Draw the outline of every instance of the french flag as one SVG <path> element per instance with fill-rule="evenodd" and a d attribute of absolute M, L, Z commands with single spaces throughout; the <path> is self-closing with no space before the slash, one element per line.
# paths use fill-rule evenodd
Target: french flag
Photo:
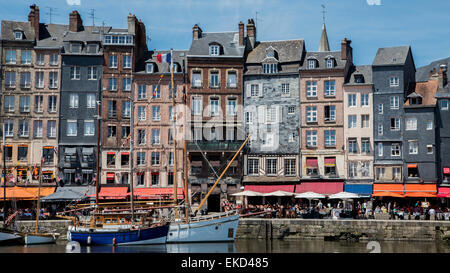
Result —
<path fill-rule="evenodd" d="M 157 57 L 157 63 L 170 63 L 171 61 L 171 53 L 166 53 L 168 54 L 158 54 Z"/>

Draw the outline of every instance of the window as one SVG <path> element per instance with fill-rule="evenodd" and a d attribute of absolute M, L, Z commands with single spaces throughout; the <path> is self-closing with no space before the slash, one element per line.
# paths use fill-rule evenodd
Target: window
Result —
<path fill-rule="evenodd" d="M 29 50 L 22 50 L 21 55 L 21 63 L 24 64 L 31 64 L 31 51 Z"/>
<path fill-rule="evenodd" d="M 108 85 L 109 90 L 112 91 L 117 91 L 117 78 L 113 77 L 111 78 L 109 78 Z"/>
<path fill-rule="evenodd" d="M 79 43 L 72 43 L 74 42 L 70 43 L 71 54 L 72 53 L 81 53 L 81 51 L 82 45 Z"/>
<path fill-rule="evenodd" d="M 22 40 L 23 38 L 23 32 L 21 31 L 14 31 L 14 36 L 15 40 Z"/>
<path fill-rule="evenodd" d="M 31 73 L 29 72 L 21 72 L 21 88 L 30 88 L 31 86 Z"/>
<path fill-rule="evenodd" d="M 348 106 L 351 107 L 356 106 L 356 94 L 348 94 Z"/>
<path fill-rule="evenodd" d="M 146 66 L 146 73 L 153 73 L 154 71 L 154 64 L 152 63 L 147 63 Z"/>
<path fill-rule="evenodd" d="M 418 141 L 416 140 L 413 140 L 409 141 L 409 154 L 418 154 Z"/>
<path fill-rule="evenodd" d="M 227 115 L 233 116 L 237 115 L 236 104 L 236 98 L 228 98 L 227 101 Z"/>
<path fill-rule="evenodd" d="M 390 109 L 399 109 L 399 97 L 397 96 L 391 96 L 390 99 Z"/>
<path fill-rule="evenodd" d="M 308 69 L 312 69 L 316 68 L 316 60 L 310 60 L 312 59 L 308 60 Z"/>
<path fill-rule="evenodd" d="M 86 97 L 86 104 L 87 108 L 95 108 L 96 100 L 96 95 L 94 94 L 87 94 Z"/>
<path fill-rule="evenodd" d="M 79 103 L 78 94 L 70 94 L 69 101 L 69 107 L 72 108 L 78 108 Z"/>
<path fill-rule="evenodd" d="M 44 72 L 36 72 L 35 75 L 35 87 L 38 88 L 44 88 Z"/>
<path fill-rule="evenodd" d="M 137 132 L 137 144 L 140 145 L 145 145 L 146 141 L 146 130 L 144 129 L 138 129 Z"/>
<path fill-rule="evenodd" d="M 246 112 L 245 115 L 245 121 L 247 124 L 252 123 L 253 123 L 253 114 L 255 113 L 251 112 Z"/>
<path fill-rule="evenodd" d="M 433 146 L 434 145 L 431 144 L 427 145 L 427 154 L 433 154 Z"/>
<path fill-rule="evenodd" d="M 379 180 L 384 179 L 385 177 L 385 168 L 376 168 L 376 179 Z"/>
<path fill-rule="evenodd" d="M 145 99 L 146 97 L 146 85 L 138 85 L 138 99 Z"/>
<path fill-rule="evenodd" d="M 361 128 L 369 128 L 370 120 L 370 119 L 369 115 L 361 115 Z"/>
<path fill-rule="evenodd" d="M 290 92 L 289 83 L 282 83 L 281 86 L 281 91 L 282 95 L 290 95 Z"/>
<path fill-rule="evenodd" d="M 399 167 L 394 167 L 392 168 L 393 178 L 392 176 L 393 180 L 400 180 L 401 176 L 401 168 Z"/>
<path fill-rule="evenodd" d="M 327 68 L 333 68 L 334 67 L 334 63 L 333 59 L 327 59 Z"/>
<path fill-rule="evenodd" d="M 276 175 L 277 173 L 277 159 L 266 159 L 266 174 L 269 175 Z"/>
<path fill-rule="evenodd" d="M 127 153 L 121 153 L 121 166 L 126 167 L 124 166 L 129 166 L 129 160 L 130 158 L 129 153 L 125 152 Z"/>
<path fill-rule="evenodd" d="M 71 80 L 80 80 L 80 67 L 76 66 L 72 66 L 70 69 Z"/>
<path fill-rule="evenodd" d="M 158 152 L 152 152 L 151 155 L 151 164 L 152 166 L 156 165 L 160 165 L 160 153 Z"/>
<path fill-rule="evenodd" d="M 274 63 L 270 63 L 272 64 L 265 64 L 261 65 L 263 66 L 263 73 L 266 74 L 271 74 L 278 73 L 278 65 Z"/>
<path fill-rule="evenodd" d="M 115 158 L 116 160 L 115 152 L 108 152 L 107 155 L 107 166 L 110 167 L 114 167 L 115 165 L 115 160 L 116 162 Z"/>
<path fill-rule="evenodd" d="M 324 81 L 325 89 L 324 95 L 327 96 L 335 96 L 335 80 Z"/>
<path fill-rule="evenodd" d="M 138 120 L 141 121 L 145 121 L 146 119 L 146 111 L 145 106 L 138 106 Z"/>
<path fill-rule="evenodd" d="M 43 150 L 44 164 L 47 165 L 53 164 L 54 160 L 54 147 L 43 147 Z"/>
<path fill-rule="evenodd" d="M 124 55 L 123 58 L 123 68 L 131 68 L 131 56 L 129 55 Z"/>
<path fill-rule="evenodd" d="M 285 171 L 285 175 L 295 175 L 296 173 L 296 159 L 285 159 L 284 162 Z"/>
<path fill-rule="evenodd" d="M 306 93 L 307 97 L 317 97 L 317 82 L 315 81 L 307 81 L 306 84 Z"/>
<path fill-rule="evenodd" d="M 195 87 L 201 87 L 202 85 L 201 72 L 199 71 L 194 71 L 192 74 L 192 86 Z"/>
<path fill-rule="evenodd" d="M 13 134 L 14 130 L 14 121 L 12 120 L 7 120 L 4 122 L 5 130 L 5 136 L 8 137 L 13 137 L 14 133 Z"/>
<path fill-rule="evenodd" d="M 158 129 L 152 129 L 152 145 L 159 145 L 160 143 L 160 130 Z"/>
<path fill-rule="evenodd" d="M 29 124 L 27 120 L 21 120 L 23 121 L 19 121 L 19 136 L 22 137 L 28 137 L 29 135 Z"/>
<path fill-rule="evenodd" d="M 151 175 L 151 185 L 159 185 L 159 172 L 152 172 Z"/>
<path fill-rule="evenodd" d="M 88 69 L 88 80 L 97 80 L 97 67 L 93 66 L 89 66 Z"/>
<path fill-rule="evenodd" d="M 4 74 L 6 74 L 5 79 L 5 87 L 10 88 L 14 88 L 16 85 L 16 73 L 14 72 L 8 71 Z"/>
<path fill-rule="evenodd" d="M 356 154 L 358 152 L 357 149 L 357 142 L 356 138 L 352 138 L 348 140 L 348 152 L 352 154 Z"/>
<path fill-rule="evenodd" d="M 236 88 L 237 86 L 237 73 L 235 72 L 228 72 L 227 83 L 228 88 Z"/>
<path fill-rule="evenodd" d="M 202 98 L 200 97 L 192 97 L 192 114 L 195 115 L 201 115 L 202 113 Z"/>
<path fill-rule="evenodd" d="M 219 115 L 219 99 L 217 98 L 210 98 L 210 114 L 211 116 L 215 116 Z"/>
<path fill-rule="evenodd" d="M 217 45 L 210 45 L 209 50 L 210 55 L 212 56 L 216 56 L 220 54 L 220 47 Z"/>
<path fill-rule="evenodd" d="M 42 112 L 43 112 L 43 96 L 41 95 L 37 95 L 33 98 L 35 99 L 34 102 L 34 111 L 39 113 Z"/>
<path fill-rule="evenodd" d="M 115 118 L 117 114 L 117 112 L 116 101 L 114 100 L 109 100 L 108 103 L 108 117 L 111 118 Z"/>
<path fill-rule="evenodd" d="M 426 125 L 426 129 L 428 130 L 432 130 L 433 128 L 433 121 L 432 120 L 428 120 Z"/>
<path fill-rule="evenodd" d="M 258 175 L 259 173 L 259 159 L 248 159 L 248 174 L 251 175 Z"/>
<path fill-rule="evenodd" d="M 250 95 L 253 97 L 258 97 L 260 95 L 259 88 L 259 84 L 251 84 L 250 87 Z"/>
<path fill-rule="evenodd" d="M 18 155 L 17 160 L 20 161 L 25 161 L 25 162 L 27 161 L 28 147 L 26 146 L 19 146 L 18 149 Z M 18 169 L 19 174 L 20 173 L 20 169 Z M 26 171 L 24 171 L 25 175 L 26 177 Z"/>
<path fill-rule="evenodd" d="M 20 96 L 19 108 L 20 112 L 30 112 L 30 97 L 28 96 Z"/>
<path fill-rule="evenodd" d="M 326 157 L 324 158 L 325 164 L 325 175 L 331 176 L 335 176 L 336 174 L 336 158 L 334 157 Z"/>
<path fill-rule="evenodd" d="M 116 135 L 116 126 L 114 125 L 108 125 L 107 137 L 116 137 L 117 133 Z"/>
<path fill-rule="evenodd" d="M 444 99 L 445 100 L 441 100 L 440 104 L 441 108 L 441 110 L 448 110 L 448 100 Z"/>
<path fill-rule="evenodd" d="M 348 118 L 348 128 L 356 128 L 357 126 L 357 115 L 349 115 Z"/>
<path fill-rule="evenodd" d="M 122 139 L 127 139 L 130 135 L 130 126 L 126 125 L 125 125 L 123 126 L 122 127 Z"/>
<path fill-rule="evenodd" d="M 160 86 L 159 84 L 157 85 L 152 86 L 153 91 L 152 98 L 160 98 Z"/>
<path fill-rule="evenodd" d="M 58 54 L 54 53 L 50 55 L 50 65 L 57 65 L 58 63 Z"/>
<path fill-rule="evenodd" d="M 109 58 L 109 68 L 117 68 L 117 55 L 110 55 Z"/>
<path fill-rule="evenodd" d="M 268 108 L 266 112 L 266 122 L 269 123 L 273 123 L 277 121 L 277 108 L 275 108 L 271 107 L 273 108 Z"/>
<path fill-rule="evenodd" d="M 383 104 L 378 104 L 377 108 L 378 110 L 378 114 L 383 114 Z"/>
<path fill-rule="evenodd" d="M 378 156 L 381 156 L 379 157 L 383 156 L 383 144 L 382 143 L 378 143 Z"/>
<path fill-rule="evenodd" d="M 160 106 L 152 106 L 152 120 L 155 121 L 160 121 L 161 119 L 160 110 Z"/>
<path fill-rule="evenodd" d="M 379 123 L 381 124 L 378 124 L 378 131 L 377 131 L 379 136 L 382 136 L 383 134 L 383 124 Z"/>
<path fill-rule="evenodd" d="M 329 106 L 325 106 L 324 109 L 324 120 L 327 121 L 335 121 L 336 113 L 335 106 L 333 105 Z"/>
<path fill-rule="evenodd" d="M 49 102 L 48 103 L 48 112 L 53 113 L 57 111 L 57 96 L 52 95 L 48 97 Z"/>
<path fill-rule="evenodd" d="M 406 130 L 417 130 L 417 118 L 407 118 L 406 121 Z"/>
<path fill-rule="evenodd" d="M 49 88 L 57 88 L 58 86 L 58 72 L 50 72 L 49 75 Z"/>
<path fill-rule="evenodd" d="M 364 177 L 369 177 L 370 173 L 370 162 L 368 161 L 362 161 L 361 164 L 361 176 Z"/>
<path fill-rule="evenodd" d="M 33 134 L 35 138 L 42 138 L 43 133 L 42 122 L 41 120 L 35 120 L 33 126 L 34 134 Z"/>
<path fill-rule="evenodd" d="M 45 55 L 41 53 L 36 53 L 36 60 L 35 64 L 38 65 L 44 65 L 45 61 Z"/>
<path fill-rule="evenodd" d="M 169 99 L 172 99 L 172 93 L 174 93 L 176 99 L 177 97 L 177 87 L 175 82 L 174 87 L 172 91 L 172 85 L 170 81 L 169 85 L 169 89 L 168 87 L 169 93 L 168 91 Z"/>
<path fill-rule="evenodd" d="M 130 118 L 131 109 L 131 105 L 130 101 L 123 101 L 122 104 L 122 117 L 125 118 Z"/>
<path fill-rule="evenodd" d="M 369 106 L 369 94 L 361 94 L 361 106 Z"/>
<path fill-rule="evenodd" d="M 137 165 L 141 166 L 144 165 L 145 165 L 145 152 L 137 152 Z"/>
<path fill-rule="evenodd" d="M 317 107 L 315 106 L 309 106 L 305 108 L 307 109 L 306 110 L 307 122 L 317 122 Z"/>
<path fill-rule="evenodd" d="M 400 144 L 396 143 L 392 143 L 394 144 L 391 144 L 391 156 L 400 156 L 401 152 L 400 154 Z"/>
<path fill-rule="evenodd" d="M 324 131 L 325 137 L 325 146 L 328 147 L 334 147 L 336 144 L 336 134 L 335 130 L 326 130 Z"/>
<path fill-rule="evenodd" d="M 400 118 L 391 118 L 391 131 L 399 131 L 400 129 Z"/>
<path fill-rule="evenodd" d="M 122 90 L 125 91 L 131 91 L 131 78 L 123 78 L 122 82 L 123 80 Z"/>
<path fill-rule="evenodd" d="M 348 170 L 349 172 L 349 178 L 352 178 L 357 177 L 357 167 L 358 163 L 356 162 L 349 162 Z"/>
<path fill-rule="evenodd" d="M 4 99 L 4 111 L 7 112 L 14 112 L 15 108 L 15 96 L 5 96 Z"/>
<path fill-rule="evenodd" d="M 390 87 L 395 87 L 399 86 L 399 78 L 397 77 L 390 77 L 389 79 L 389 83 Z"/>
<path fill-rule="evenodd" d="M 92 120 L 85 120 L 84 123 L 84 135 L 87 136 L 93 136 L 94 134 L 94 121 Z"/>
<path fill-rule="evenodd" d="M 361 141 L 361 153 L 364 154 L 370 154 L 370 139 L 366 138 L 362 138 Z"/>
<path fill-rule="evenodd" d="M 219 87 L 219 73 L 214 71 L 210 73 L 210 87 L 215 88 Z"/>
<path fill-rule="evenodd" d="M 52 120 L 49 120 L 47 123 L 47 137 L 50 138 L 56 138 L 56 121 Z"/>
<path fill-rule="evenodd" d="M 288 106 L 288 114 L 295 114 L 296 108 L 295 106 Z"/>
<path fill-rule="evenodd" d="M 308 158 L 307 156 L 306 161 L 306 172 L 308 176 L 314 176 L 318 175 L 318 169 L 317 162 L 317 158 Z"/>
<path fill-rule="evenodd" d="M 137 179 L 136 183 L 138 186 L 142 186 L 145 185 L 145 172 L 140 172 L 136 174 L 136 181 Z M 138 162 L 140 162 L 139 160 L 139 156 L 138 158 Z M 141 165 L 143 165 L 142 163 Z"/>
<path fill-rule="evenodd" d="M 307 147 L 317 147 L 317 131 L 307 131 L 306 134 L 307 143 Z"/>
<path fill-rule="evenodd" d="M 6 63 L 9 64 L 16 64 L 16 50 L 7 50 L 6 53 Z"/>

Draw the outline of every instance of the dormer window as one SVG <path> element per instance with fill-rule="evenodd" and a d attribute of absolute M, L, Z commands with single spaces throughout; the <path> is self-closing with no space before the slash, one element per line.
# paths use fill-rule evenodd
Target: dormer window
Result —
<path fill-rule="evenodd" d="M 422 104 L 422 98 L 420 97 L 413 97 L 415 98 L 410 98 L 409 101 L 410 105 L 418 105 Z"/>
<path fill-rule="evenodd" d="M 267 57 L 274 57 L 275 53 L 274 55 L 274 51 L 270 51 L 268 52 L 267 53 Z"/>
<path fill-rule="evenodd" d="M 333 68 L 334 66 L 334 60 L 331 58 L 326 60 L 327 68 Z"/>
<path fill-rule="evenodd" d="M 265 74 L 269 74 L 278 73 L 278 67 L 276 63 L 272 63 L 268 64 L 263 64 L 263 73 Z"/>
<path fill-rule="evenodd" d="M 23 32 L 21 31 L 14 31 L 14 34 L 15 40 L 22 40 L 23 38 Z"/>
<path fill-rule="evenodd" d="M 218 45 L 210 45 L 209 50 L 210 56 L 218 56 L 220 53 L 220 46 Z"/>
<path fill-rule="evenodd" d="M 364 79 L 363 75 L 359 74 L 358 75 L 354 75 L 354 79 L 355 83 L 364 83 Z"/>
<path fill-rule="evenodd" d="M 174 63 L 172 64 L 173 72 L 178 72 L 178 64 L 177 63 Z"/>
<path fill-rule="evenodd" d="M 87 49 L 87 53 L 95 53 L 93 54 L 97 53 L 98 49 L 98 45 L 96 44 L 88 44 Z"/>
<path fill-rule="evenodd" d="M 155 64 L 151 63 L 147 63 L 146 66 L 146 73 L 153 73 L 154 71 L 154 67 L 153 65 Z"/>
<path fill-rule="evenodd" d="M 316 68 L 316 60 L 312 59 L 309 59 L 308 62 L 308 69 L 312 69 Z"/>
<path fill-rule="evenodd" d="M 71 43 L 70 45 L 71 53 L 81 53 L 81 43 Z"/>

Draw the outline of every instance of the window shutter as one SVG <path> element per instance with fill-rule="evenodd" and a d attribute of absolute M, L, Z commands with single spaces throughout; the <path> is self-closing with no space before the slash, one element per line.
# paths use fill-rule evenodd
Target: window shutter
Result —
<path fill-rule="evenodd" d="M 281 123 L 282 121 L 282 115 L 283 109 L 282 111 L 283 107 L 279 105 L 277 107 L 276 121 L 277 123 Z"/>
<path fill-rule="evenodd" d="M 263 85 L 261 84 L 259 84 L 258 93 L 259 91 L 259 97 L 263 97 L 264 92 L 263 91 Z"/>
<path fill-rule="evenodd" d="M 246 86 L 246 97 L 251 97 L 251 86 L 252 85 L 248 84 Z"/>
<path fill-rule="evenodd" d="M 258 106 L 258 123 L 261 124 L 265 123 L 265 113 L 266 111 L 265 106 Z"/>

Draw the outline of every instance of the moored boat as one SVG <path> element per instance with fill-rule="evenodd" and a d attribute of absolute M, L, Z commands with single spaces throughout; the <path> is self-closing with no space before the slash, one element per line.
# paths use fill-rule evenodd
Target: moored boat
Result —
<path fill-rule="evenodd" d="M 61 235 L 58 233 L 26 233 L 25 236 L 24 241 L 25 239 L 25 245 L 44 244 L 48 244 L 55 243 L 58 238 Z"/>
<path fill-rule="evenodd" d="M 0 245 L 4 246 L 5 245 L 22 245 L 24 239 L 21 233 L 11 230 L 3 228 L 0 228 Z"/>

